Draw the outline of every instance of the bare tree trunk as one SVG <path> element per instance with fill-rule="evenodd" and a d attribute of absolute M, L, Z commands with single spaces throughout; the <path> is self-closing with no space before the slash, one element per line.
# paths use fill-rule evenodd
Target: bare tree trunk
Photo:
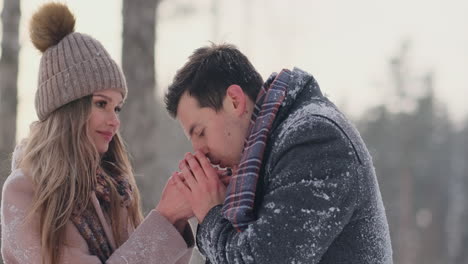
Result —
<path fill-rule="evenodd" d="M 468 144 L 468 140 L 463 140 L 461 133 L 460 135 L 455 138 L 455 143 L 452 148 L 452 158 L 450 161 L 450 165 L 452 168 L 452 173 L 449 179 L 449 186 L 450 190 L 449 194 L 448 213 L 446 226 L 446 230 L 448 234 L 448 239 L 446 247 L 448 252 L 449 264 L 468 263 L 465 259 L 463 263 L 463 257 L 466 251 L 466 245 L 463 244 L 464 240 L 464 236 L 466 233 L 466 217 L 467 213 L 466 208 L 466 186 L 464 183 L 465 177 L 468 167 L 466 164 L 466 159 L 465 150 Z"/>
<path fill-rule="evenodd" d="M 1 16 L 3 31 L 1 46 L 0 71 L 0 161 L 0 187 L 3 186 L 4 179 L 9 174 L 10 168 L 10 154 L 14 148 L 16 135 L 17 101 L 17 80 L 19 64 L 18 60 L 20 47 L 19 42 L 19 22 L 21 14 L 19 0 L 4 0 L 3 3 L 4 4 Z"/>
<path fill-rule="evenodd" d="M 397 235 L 398 239 L 396 242 L 397 245 L 395 258 L 397 263 L 404 264 L 414 263 L 416 259 L 416 239 L 413 222 L 414 214 L 414 172 L 408 162 L 411 163 L 411 152 L 414 146 L 410 144 L 414 141 L 411 135 L 412 131 L 408 130 L 402 139 L 400 148 L 401 152 L 399 164 L 400 164 L 399 180 L 399 215 Z M 409 42 L 403 42 L 399 54 L 391 60 L 392 78 L 397 94 L 397 101 L 409 100 L 407 93 L 408 80 L 407 63 L 407 57 Z"/>
<path fill-rule="evenodd" d="M 123 31 L 122 64 L 129 89 L 128 98 L 121 116 L 122 120 L 122 132 L 131 154 L 135 173 L 142 197 L 144 210 L 152 209 L 158 199 L 168 175 L 159 175 L 157 167 L 157 152 L 156 133 L 158 121 L 158 101 L 156 100 L 155 63 L 156 14 L 159 0 L 123 0 Z"/>
<path fill-rule="evenodd" d="M 3 34 L 1 46 L 0 71 L 0 160 L 0 174 L 2 184 L 10 169 L 10 154 L 14 148 L 16 135 L 17 101 L 17 92 L 18 61 L 19 49 L 20 49 L 18 33 L 19 29 L 20 11 L 20 0 L 4 0 L 3 10 L 1 16 L 3 30 Z"/>
<path fill-rule="evenodd" d="M 415 246 L 415 241 L 413 221 L 413 188 L 412 175 L 408 169 L 403 168 L 401 172 L 400 179 L 400 206 L 399 204 L 400 209 L 399 230 L 400 234 L 399 235 L 398 248 L 397 263 L 406 264 L 414 263 L 417 248 Z"/>

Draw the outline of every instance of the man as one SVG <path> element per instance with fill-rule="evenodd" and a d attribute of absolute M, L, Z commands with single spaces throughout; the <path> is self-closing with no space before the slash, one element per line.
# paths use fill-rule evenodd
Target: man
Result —
<path fill-rule="evenodd" d="M 178 166 L 181 170 L 175 180 L 178 187 L 190 204 L 200 224 L 197 234 L 197 244 L 202 254 L 212 263 L 392 263 L 392 253 L 387 221 L 371 158 L 357 131 L 330 101 L 324 97 L 314 78 L 299 69 L 283 70 L 278 74 L 273 74 L 264 84 L 261 77 L 243 54 L 231 45 L 214 45 L 196 50 L 187 63 L 178 71 L 166 96 L 166 107 L 170 114 L 178 120 L 192 143 L 196 155 L 188 153 Z M 233 175 L 226 189 L 218 177 L 220 171 L 211 165 L 232 169 Z"/>

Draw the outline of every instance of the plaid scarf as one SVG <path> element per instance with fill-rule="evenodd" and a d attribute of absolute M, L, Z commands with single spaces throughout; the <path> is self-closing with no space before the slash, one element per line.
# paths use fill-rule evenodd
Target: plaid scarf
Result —
<path fill-rule="evenodd" d="M 111 245 L 106 235 L 103 227 L 94 207 L 89 205 L 84 211 L 78 206 L 75 207 L 71 219 L 80 233 L 87 243 L 90 253 L 97 256 L 103 264 L 108 259 L 113 252 Z M 97 184 L 95 190 L 96 196 L 104 212 L 109 212 L 111 204 L 110 191 L 111 193 L 111 187 L 108 181 L 106 181 L 106 176 L 98 170 L 97 173 Z M 131 202 L 132 189 L 127 179 L 123 176 L 113 176 L 109 178 L 116 187 L 121 197 L 121 206 L 127 209 Z"/>
<path fill-rule="evenodd" d="M 255 217 L 253 211 L 256 187 L 262 162 L 267 139 L 278 110 L 286 96 L 286 92 L 292 74 L 288 69 L 284 69 L 277 75 L 275 73 L 270 76 L 263 86 L 257 97 L 250 123 L 248 135 L 238 169 L 234 174 L 227 188 L 227 192 L 222 211 L 225 218 L 230 221 L 235 228 L 239 231 L 245 229 L 250 222 L 254 221 Z"/>

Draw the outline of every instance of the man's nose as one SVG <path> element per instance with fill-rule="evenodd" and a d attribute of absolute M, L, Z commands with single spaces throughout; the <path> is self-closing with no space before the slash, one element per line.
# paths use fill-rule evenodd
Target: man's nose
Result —
<path fill-rule="evenodd" d="M 205 143 L 201 140 L 195 139 L 196 140 L 192 140 L 192 147 L 194 151 L 199 151 L 203 153 L 204 154 L 205 154 L 209 151 L 207 151 L 207 147 Z"/>

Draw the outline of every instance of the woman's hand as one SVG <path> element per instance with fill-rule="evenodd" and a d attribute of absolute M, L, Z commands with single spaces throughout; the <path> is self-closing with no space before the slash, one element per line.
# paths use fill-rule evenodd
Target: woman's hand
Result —
<path fill-rule="evenodd" d="M 176 185 L 175 178 L 176 180 L 178 172 L 174 172 L 168 180 L 162 194 L 160 201 L 157 206 L 156 210 L 175 226 L 179 227 L 183 225 L 185 228 L 185 222 L 194 215 L 189 202 L 187 201 L 185 197 L 179 190 Z"/>

